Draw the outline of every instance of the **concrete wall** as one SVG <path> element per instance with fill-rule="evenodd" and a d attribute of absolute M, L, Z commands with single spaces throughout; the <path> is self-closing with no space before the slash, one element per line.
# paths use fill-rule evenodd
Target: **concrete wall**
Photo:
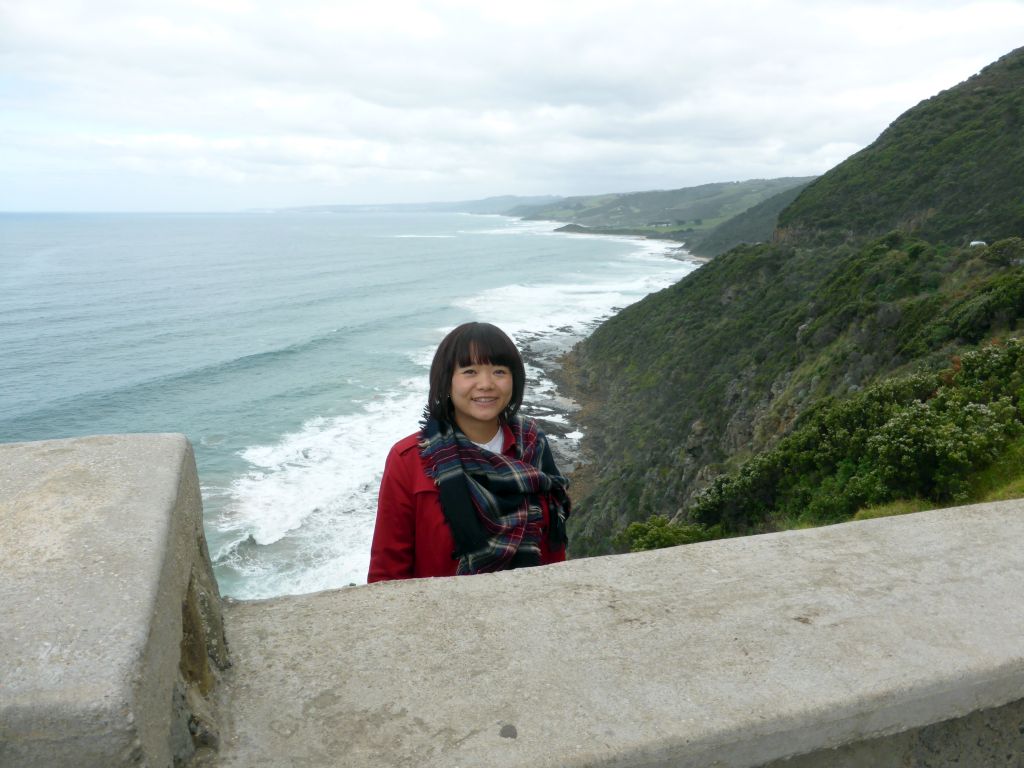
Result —
<path fill-rule="evenodd" d="M 759 766 L 793 757 L 795 766 L 1015 766 L 1023 764 L 1021 704 L 1024 686 L 1024 504 L 1011 502 L 694 545 L 646 553 L 582 560 L 536 569 L 459 579 L 416 580 L 228 606 L 226 618 L 235 661 L 233 686 L 246 692 L 229 704 L 237 726 L 221 755 L 222 766 L 273 766 L 275 755 L 292 755 L 296 764 L 315 766 L 644 766 Z"/>
<path fill-rule="evenodd" d="M 201 524 L 201 503 L 192 449 L 181 435 L 127 435 L 0 445 L 0 766 L 62 767 L 171 766 L 216 743 L 213 714 L 204 698 L 212 692 L 217 667 L 227 664 L 216 584 L 213 580 Z"/>
<path fill-rule="evenodd" d="M 387 583 L 267 601 L 224 603 L 224 624 L 234 665 L 228 670 L 215 589 L 199 524 L 199 499 L 191 451 L 181 436 L 117 436 L 0 447 L 0 766 L 218 765 L 228 766 L 558 766 L 743 766 L 1023 766 L 1024 754 L 1024 502 L 992 504 L 569 563 L 489 576 Z"/>
<path fill-rule="evenodd" d="M 1002 707 L 977 711 L 962 717 L 904 731 L 888 736 L 854 741 L 833 749 L 823 749 L 801 756 L 773 762 L 764 768 L 961 768 L 1019 768 L 1024 765 L 1024 698 Z"/>

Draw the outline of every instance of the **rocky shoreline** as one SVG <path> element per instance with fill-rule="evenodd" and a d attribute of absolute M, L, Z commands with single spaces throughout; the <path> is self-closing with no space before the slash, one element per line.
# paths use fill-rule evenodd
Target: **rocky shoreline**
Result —
<path fill-rule="evenodd" d="M 586 415 L 597 405 L 589 400 L 578 383 L 572 367 L 572 350 L 606 321 L 621 311 L 623 307 L 614 307 L 610 314 L 595 319 L 583 329 L 568 327 L 557 328 L 554 332 L 526 335 L 517 338 L 527 371 L 526 398 L 520 412 L 537 420 L 550 441 L 557 464 L 563 473 L 570 478 L 572 497 L 583 498 L 589 485 L 588 448 L 582 443 L 585 436 L 587 445 L 599 443 L 601 437 L 590 431 L 595 428 Z M 609 230 L 603 233 L 569 224 L 555 231 L 577 232 L 595 235 L 661 240 L 665 239 L 639 233 Z M 700 264 L 708 263 L 712 258 L 693 255 L 683 244 L 665 251 L 666 258 Z"/>
<path fill-rule="evenodd" d="M 557 329 L 560 335 L 556 337 L 541 335 L 518 339 L 527 372 L 527 395 L 522 407 L 522 413 L 537 420 L 543 431 L 549 438 L 556 461 L 562 472 L 570 475 L 581 463 L 580 441 L 583 434 L 577 415 L 582 407 L 575 399 L 565 394 L 564 377 L 562 370 L 562 361 L 574 345 L 583 339 L 606 318 L 602 318 L 595 322 L 585 335 L 581 335 L 568 328 Z"/>

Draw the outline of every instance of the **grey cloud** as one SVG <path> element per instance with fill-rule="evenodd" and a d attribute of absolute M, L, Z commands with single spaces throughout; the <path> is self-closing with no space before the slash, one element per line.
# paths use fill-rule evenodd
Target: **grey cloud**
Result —
<path fill-rule="evenodd" d="M 191 185 L 171 180 L 176 172 L 204 180 L 203 198 L 265 205 L 276 189 L 278 205 L 484 196 L 501 193 L 572 193 L 679 186 L 740 178 L 819 173 L 872 139 L 901 112 L 1018 45 L 1024 31 L 1024 6 L 1011 0 L 811 3 L 793 0 L 683 4 L 666 0 L 563 2 L 523 0 L 514 7 L 463 0 L 358 3 L 179 0 L 172 4 L 141 6 L 132 2 L 45 0 L 22 3 L 0 0 L 0 48 L 4 53 L 6 81 L 0 103 L 9 117 L 0 187 L 11 187 L 12 175 L 44 166 L 63 196 L 78 186 L 85 201 L 95 201 L 100 177 L 115 191 L 140 178 L 160 206 Z M 32 197 L 0 192 L 0 207 L 47 207 L 44 185 L 32 183 Z"/>

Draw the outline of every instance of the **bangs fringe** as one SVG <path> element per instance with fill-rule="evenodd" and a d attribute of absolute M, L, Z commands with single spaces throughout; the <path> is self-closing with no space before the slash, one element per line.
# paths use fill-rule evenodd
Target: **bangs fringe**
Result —
<path fill-rule="evenodd" d="M 458 367 L 464 367 L 474 365 L 499 365 L 513 368 L 521 358 L 517 350 L 507 337 L 487 332 L 486 326 L 481 330 L 479 326 L 461 338 L 457 347 L 455 357 Z"/>

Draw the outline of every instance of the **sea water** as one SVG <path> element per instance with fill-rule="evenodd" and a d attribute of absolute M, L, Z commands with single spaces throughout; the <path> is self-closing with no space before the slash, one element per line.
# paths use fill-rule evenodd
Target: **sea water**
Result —
<path fill-rule="evenodd" d="M 365 582 L 380 474 L 390 445 L 415 430 L 425 401 L 429 361 L 443 334 L 466 319 L 493 322 L 508 331 L 530 358 L 526 411 L 537 418 L 567 456 L 578 437 L 543 366 L 617 310 L 676 281 L 697 266 L 665 243 L 625 238 L 572 235 L 554 232 L 554 224 L 496 216 L 361 210 L 329 213 L 0 215 L 0 442 L 124 432 L 184 432 L 194 444 L 203 496 L 206 533 L 222 592 L 242 599 L 299 593 Z"/>

